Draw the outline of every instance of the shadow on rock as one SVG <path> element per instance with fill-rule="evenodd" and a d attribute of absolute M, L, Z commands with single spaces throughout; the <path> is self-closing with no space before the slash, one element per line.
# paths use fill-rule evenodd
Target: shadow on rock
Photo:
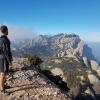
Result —
<path fill-rule="evenodd" d="M 98 99 L 96 96 L 96 98 L 88 94 L 84 94 L 82 95 L 81 93 L 81 95 L 75 98 L 75 100 L 100 100 L 100 95 Z"/>
<path fill-rule="evenodd" d="M 55 76 L 50 72 L 52 71 L 46 70 L 42 70 L 41 72 L 49 79 L 54 83 L 63 91 L 68 92 L 69 90 L 69 89 L 66 82 L 64 82 L 60 76 Z"/>

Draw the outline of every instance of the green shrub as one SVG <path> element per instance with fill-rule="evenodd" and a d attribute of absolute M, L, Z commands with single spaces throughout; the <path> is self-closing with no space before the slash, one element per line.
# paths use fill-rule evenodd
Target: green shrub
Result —
<path fill-rule="evenodd" d="M 41 60 L 42 59 L 35 55 L 29 55 L 29 54 L 25 57 L 29 59 L 28 60 L 32 66 L 38 66 L 38 68 L 43 61 Z"/>

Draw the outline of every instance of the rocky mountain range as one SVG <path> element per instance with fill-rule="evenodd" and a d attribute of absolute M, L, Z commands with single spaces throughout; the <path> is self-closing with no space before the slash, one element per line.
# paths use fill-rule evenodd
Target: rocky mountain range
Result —
<path fill-rule="evenodd" d="M 88 67 L 97 67 L 96 65 L 98 64 L 92 52 L 92 49 L 82 40 L 81 40 L 79 36 L 75 34 L 71 34 L 69 35 L 65 33 L 60 33 L 62 34 L 58 34 L 53 36 L 44 35 L 40 35 L 36 37 L 32 38 L 34 39 L 29 39 L 18 41 L 14 41 L 12 42 L 12 46 L 13 56 L 21 57 L 22 55 L 22 57 L 26 54 L 38 55 L 39 56 L 43 58 L 46 57 L 69 57 L 76 58 L 81 64 L 85 64 Z M 95 65 L 93 66 L 93 63 L 92 66 L 91 65 L 91 61 L 92 61 L 96 62 L 94 63 Z"/>
<path fill-rule="evenodd" d="M 98 65 L 99 66 L 98 62 L 96 61 L 94 56 L 92 52 L 92 49 L 82 40 L 81 40 L 79 36 L 75 34 L 71 34 L 69 35 L 65 33 L 61 33 L 53 36 L 44 35 L 40 35 L 36 37 L 32 38 L 34 39 L 29 39 L 18 41 L 13 41 L 12 44 L 12 48 L 13 56 L 22 57 L 27 54 L 37 55 L 43 58 L 46 57 L 65 57 L 74 58 L 81 63 L 81 64 L 86 66 L 87 67 L 92 68 L 90 69 L 97 71 L 95 72 L 100 73 L 99 69 Z"/>
<path fill-rule="evenodd" d="M 87 59 L 92 60 L 94 59 L 94 56 L 93 56 L 91 48 L 86 45 L 83 40 L 81 40 L 79 36 L 75 34 L 71 34 L 69 35 L 65 33 L 60 33 L 62 34 L 54 35 L 55 36 L 40 35 L 30 40 L 28 39 L 20 41 L 15 42 L 17 41 L 12 42 L 12 51 L 13 51 L 15 56 L 17 56 L 22 55 L 27 53 L 34 54 L 41 56 L 46 56 L 61 57 L 69 57 L 76 56 L 78 58 L 82 57 L 86 57 Z"/>

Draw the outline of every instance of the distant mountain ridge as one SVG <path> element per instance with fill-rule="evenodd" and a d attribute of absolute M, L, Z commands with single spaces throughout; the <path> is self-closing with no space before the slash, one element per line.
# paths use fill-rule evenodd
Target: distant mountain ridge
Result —
<path fill-rule="evenodd" d="M 55 36 L 40 35 L 30 40 L 29 39 L 20 41 L 21 42 L 13 42 L 12 45 L 12 49 L 15 56 L 23 55 L 24 54 L 28 53 L 32 54 L 36 54 L 40 56 L 48 56 L 63 57 L 70 57 L 75 56 L 80 58 L 81 57 L 85 57 L 89 59 L 89 60 L 94 59 L 94 57 L 92 53 L 92 49 L 85 44 L 84 41 L 81 40 L 79 36 L 75 34 L 71 34 L 69 35 L 65 33 L 60 33 L 62 34 L 53 35 Z"/>

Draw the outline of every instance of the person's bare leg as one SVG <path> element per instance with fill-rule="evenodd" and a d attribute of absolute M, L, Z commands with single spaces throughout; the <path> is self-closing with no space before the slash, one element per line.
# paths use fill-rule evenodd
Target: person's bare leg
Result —
<path fill-rule="evenodd" d="M 5 78 L 5 73 L 1 72 L 0 75 L 0 90 L 4 90 L 4 86 Z"/>

